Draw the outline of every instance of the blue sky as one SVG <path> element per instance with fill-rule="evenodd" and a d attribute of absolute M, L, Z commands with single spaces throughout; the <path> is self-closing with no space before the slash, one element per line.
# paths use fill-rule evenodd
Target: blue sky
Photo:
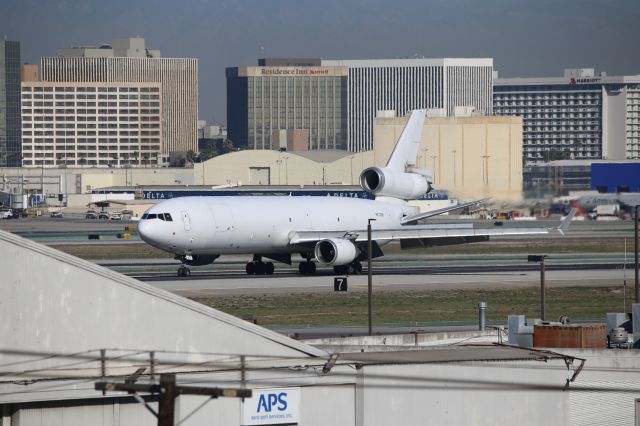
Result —
<path fill-rule="evenodd" d="M 220 124 L 226 121 L 226 92 L 224 67 L 240 65 L 255 65 L 258 57 L 318 57 L 336 59 L 423 57 L 493 57 L 495 67 L 503 77 L 522 76 L 559 76 L 566 67 L 593 67 L 610 75 L 640 74 L 640 0 L 418 0 L 402 1 L 360 0 L 237 0 L 231 1 L 177 0 L 1 0 L 0 5 L 0 33 L 9 39 L 21 41 L 23 62 L 37 63 L 41 56 L 53 56 L 57 48 L 108 43 L 114 37 L 144 36 L 149 48 L 160 49 L 164 57 L 195 57 L 199 59 L 200 96 L 200 117 Z"/>

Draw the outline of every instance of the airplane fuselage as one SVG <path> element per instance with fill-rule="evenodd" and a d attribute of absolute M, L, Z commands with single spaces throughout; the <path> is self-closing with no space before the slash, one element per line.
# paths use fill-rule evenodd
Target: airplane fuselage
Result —
<path fill-rule="evenodd" d="M 404 216 L 416 213 L 417 209 L 400 203 L 396 204 L 363 199 L 351 199 L 339 197 L 235 196 L 223 197 L 196 196 L 175 198 L 160 203 L 148 210 L 139 223 L 140 234 L 146 242 L 160 249 L 179 255 L 201 255 L 291 253 L 301 252 L 301 248 L 289 244 L 291 234 L 297 231 L 340 231 L 366 228 L 368 219 L 376 219 L 372 224 L 372 229 L 391 229 L 400 227 L 400 221 Z M 170 214 L 170 222 L 165 215 Z"/>

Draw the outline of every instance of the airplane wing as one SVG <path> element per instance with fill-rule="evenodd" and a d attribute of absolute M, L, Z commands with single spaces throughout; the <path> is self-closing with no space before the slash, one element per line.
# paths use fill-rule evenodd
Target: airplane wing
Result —
<path fill-rule="evenodd" d="M 508 236 L 548 234 L 554 230 L 564 234 L 575 214 L 574 208 L 571 213 L 564 218 L 558 227 L 498 227 L 474 228 L 472 224 L 424 225 L 407 225 L 397 229 L 372 229 L 372 240 L 379 242 L 413 240 L 419 245 L 445 245 L 484 241 L 493 236 Z M 290 235 L 290 244 L 308 244 L 329 238 L 344 238 L 349 239 L 357 243 L 367 242 L 367 230 L 355 230 L 350 232 L 320 231 L 293 231 Z M 412 245 L 407 241 L 407 246 Z"/>
<path fill-rule="evenodd" d="M 403 225 L 413 224 L 420 220 L 440 215 L 444 213 L 456 210 L 470 206 L 479 204 L 488 200 L 488 198 L 485 198 L 465 203 L 425 212 L 410 216 L 404 218 L 401 222 L 402 226 Z"/>

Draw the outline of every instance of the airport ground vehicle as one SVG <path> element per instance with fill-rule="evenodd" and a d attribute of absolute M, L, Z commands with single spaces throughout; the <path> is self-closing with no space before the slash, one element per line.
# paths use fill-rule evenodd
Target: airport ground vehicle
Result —
<path fill-rule="evenodd" d="M 0 219 L 9 219 L 13 217 L 13 213 L 11 209 L 7 209 L 9 210 L 4 210 L 0 211 Z"/>
<path fill-rule="evenodd" d="M 111 220 L 111 215 L 109 212 L 103 211 L 98 214 L 98 219 L 109 220 Z"/>
<path fill-rule="evenodd" d="M 98 218 L 98 214 L 96 211 L 92 210 L 87 210 L 87 212 L 85 214 L 85 219 L 96 219 Z"/>
<path fill-rule="evenodd" d="M 50 217 L 53 218 L 63 218 L 63 213 L 60 211 L 53 211 L 55 212 L 51 212 Z"/>

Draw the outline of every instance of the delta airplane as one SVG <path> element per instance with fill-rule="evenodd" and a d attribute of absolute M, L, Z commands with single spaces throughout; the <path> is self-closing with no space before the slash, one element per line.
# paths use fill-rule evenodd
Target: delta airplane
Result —
<path fill-rule="evenodd" d="M 400 241 L 402 247 L 422 247 L 486 241 L 492 236 L 544 234 L 551 232 L 555 228 L 474 228 L 472 224 L 433 225 L 417 223 L 427 218 L 482 202 L 481 200 L 428 212 L 420 213 L 417 207 L 408 206 L 407 202 L 431 191 L 432 180 L 430 171 L 415 166 L 426 110 L 414 110 L 403 130 L 385 167 L 370 167 L 361 172 L 360 181 L 363 190 L 374 195 L 376 200 L 327 197 L 247 196 L 195 196 L 174 198 L 161 202 L 147 210 L 139 222 L 138 229 L 141 238 L 150 245 L 174 254 L 183 264 L 178 271 L 178 276 L 190 275 L 189 266 L 205 265 L 226 254 L 253 254 L 253 260 L 245 265 L 247 274 L 273 274 L 274 266 L 271 261 L 263 262 L 264 258 L 288 264 L 292 264 L 292 254 L 300 254 L 299 272 L 306 275 L 316 273 L 316 263 L 333 267 L 336 274 L 359 274 L 362 270 L 361 262 L 368 257 L 368 241 L 367 228 L 370 221 L 372 232 L 372 258 L 383 256 L 381 247 L 392 241 Z M 575 211 L 571 212 L 556 229 L 562 232 L 567 228 Z"/>

